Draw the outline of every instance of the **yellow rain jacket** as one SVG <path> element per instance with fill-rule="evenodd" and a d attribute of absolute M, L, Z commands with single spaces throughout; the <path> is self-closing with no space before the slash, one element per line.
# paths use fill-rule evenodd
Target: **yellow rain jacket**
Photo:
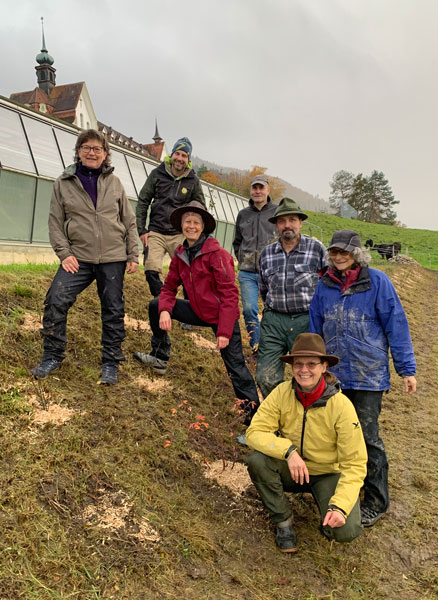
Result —
<path fill-rule="evenodd" d="M 284 459 L 287 451 L 292 444 L 296 446 L 300 455 L 305 462 L 310 475 L 316 475 L 340 472 L 340 477 L 334 494 L 329 503 L 341 508 L 347 516 L 356 502 L 367 471 L 367 453 L 362 431 L 354 406 L 347 397 L 342 394 L 339 382 L 327 385 L 323 395 L 306 410 L 295 394 L 293 380 L 279 384 L 261 404 L 246 433 L 246 439 L 249 447 L 277 459 Z M 274 433 L 280 431 L 280 438 Z"/>

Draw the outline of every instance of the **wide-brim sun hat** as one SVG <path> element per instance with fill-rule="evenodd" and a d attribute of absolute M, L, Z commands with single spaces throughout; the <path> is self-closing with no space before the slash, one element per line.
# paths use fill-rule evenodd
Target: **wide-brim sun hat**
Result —
<path fill-rule="evenodd" d="M 328 250 L 335 248 L 349 252 L 356 248 L 361 248 L 361 242 L 359 234 L 353 230 L 346 229 L 337 231 L 333 234 Z"/>
<path fill-rule="evenodd" d="M 182 223 L 181 223 L 183 214 L 187 212 L 191 212 L 199 214 L 203 220 L 204 226 L 203 230 L 205 234 L 210 234 L 216 229 L 216 222 L 214 218 L 205 208 L 200 202 L 194 200 L 186 205 L 176 208 L 171 214 L 169 219 L 171 224 L 177 231 L 182 232 Z"/>
<path fill-rule="evenodd" d="M 301 211 L 301 209 L 297 203 L 293 199 L 285 197 L 280 202 L 273 216 L 267 220 L 272 223 L 275 224 L 279 216 L 288 215 L 297 215 L 300 219 L 304 220 L 308 218 L 308 215 Z"/>
<path fill-rule="evenodd" d="M 290 354 L 279 357 L 284 362 L 292 364 L 295 357 L 317 357 L 327 362 L 329 366 L 335 366 L 339 361 L 339 357 L 327 354 L 325 343 L 320 335 L 313 333 L 302 333 L 297 336 L 294 343 Z"/>

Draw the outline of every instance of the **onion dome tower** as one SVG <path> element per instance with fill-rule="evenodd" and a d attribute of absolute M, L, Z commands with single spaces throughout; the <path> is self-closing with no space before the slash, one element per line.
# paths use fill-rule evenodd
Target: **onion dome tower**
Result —
<path fill-rule="evenodd" d="M 48 96 L 56 83 L 56 70 L 53 66 L 54 60 L 47 50 L 45 41 L 44 30 L 43 17 L 41 17 L 42 27 L 42 48 L 40 53 L 36 57 L 36 62 L 39 64 L 35 68 L 37 76 L 38 87 L 44 91 Z"/>

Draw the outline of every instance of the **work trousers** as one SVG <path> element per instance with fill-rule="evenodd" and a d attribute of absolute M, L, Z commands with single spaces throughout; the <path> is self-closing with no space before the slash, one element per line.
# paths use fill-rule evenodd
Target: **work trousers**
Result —
<path fill-rule="evenodd" d="M 121 349 L 121 345 L 125 337 L 123 284 L 126 261 L 95 264 L 83 262 L 79 262 L 79 271 L 75 273 L 68 273 L 60 266 L 47 293 L 44 304 L 43 328 L 40 330 L 43 337 L 43 360 L 52 359 L 62 361 L 65 357 L 67 314 L 79 294 L 95 280 L 101 304 L 102 336 L 102 362 L 115 364 L 125 359 Z"/>
<path fill-rule="evenodd" d="M 390 501 L 389 496 L 388 471 L 388 462 L 383 441 L 380 437 L 378 419 L 381 411 L 383 391 L 343 389 L 342 391 L 352 402 L 356 410 L 362 429 L 368 454 L 367 473 L 364 483 L 364 505 L 380 513 L 388 510 Z"/>
<path fill-rule="evenodd" d="M 258 314 L 259 313 L 258 302 L 259 290 L 258 286 L 259 274 L 247 271 L 239 271 L 238 276 L 240 287 L 241 296 L 244 320 L 249 337 L 250 346 L 253 351 L 257 350 L 260 336 L 260 324 Z"/>
<path fill-rule="evenodd" d="M 244 401 L 242 407 L 245 412 L 245 424 L 249 424 L 260 403 L 255 383 L 246 365 L 243 354 L 239 322 L 236 320 L 231 338 L 227 347 L 219 351 L 223 360 L 228 374 L 231 380 L 236 398 Z M 158 298 L 149 302 L 149 321 L 153 333 L 151 341 L 152 347 L 151 354 L 162 360 L 166 361 L 170 358 L 171 341 L 167 333 L 159 328 Z M 188 324 L 212 328 L 215 333 L 217 332 L 217 324 L 205 322 L 197 316 L 191 307 L 188 300 L 177 299 L 172 312 L 172 319 Z"/>
<path fill-rule="evenodd" d="M 246 462 L 250 476 L 272 521 L 276 524 L 289 519 L 292 515 L 291 505 L 284 492 L 302 493 L 307 492 L 311 493 L 317 504 L 322 520 L 325 516 L 331 499 L 335 492 L 340 473 L 331 473 L 319 475 L 310 475 L 310 482 L 302 485 L 294 482 L 291 476 L 287 461 L 270 457 L 258 451 L 254 451 L 247 458 Z M 359 498 L 342 527 L 334 528 L 327 526 L 321 528 L 323 533 L 329 540 L 333 539 L 339 542 L 350 542 L 361 534 L 363 530 L 361 521 Z"/>
<path fill-rule="evenodd" d="M 151 295 L 158 298 L 163 284 L 162 279 L 162 270 L 164 258 L 166 253 L 172 258 L 176 248 L 180 244 L 185 240 L 183 234 L 169 235 L 165 235 L 152 231 L 148 235 L 148 245 L 145 249 L 144 254 L 144 264 L 145 276 L 150 289 Z"/>
<path fill-rule="evenodd" d="M 256 372 L 256 379 L 264 398 L 278 385 L 283 381 L 285 363 L 278 358 L 281 356 L 289 353 L 296 338 L 300 333 L 307 332 L 309 327 L 309 317 L 307 312 L 294 314 L 282 313 L 269 309 L 265 309 L 261 323 L 261 331 Z"/>

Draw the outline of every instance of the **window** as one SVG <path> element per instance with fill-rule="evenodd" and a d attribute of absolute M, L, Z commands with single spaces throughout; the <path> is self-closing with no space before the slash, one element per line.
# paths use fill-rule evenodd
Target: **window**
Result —
<path fill-rule="evenodd" d="M 37 192 L 34 219 L 34 223 L 32 235 L 32 242 L 49 242 L 48 225 L 48 219 L 50 207 L 50 203 L 53 187 L 53 183 L 54 182 L 42 179 L 37 180 Z"/>
<path fill-rule="evenodd" d="M 111 163 L 115 168 L 114 173 L 121 181 L 126 193 L 128 197 L 132 198 L 137 199 L 137 194 L 130 174 L 128 168 L 124 155 L 120 152 L 112 149 L 111 152 Z"/>
<path fill-rule="evenodd" d="M 54 130 L 64 163 L 66 167 L 74 162 L 75 147 L 77 139 L 77 135 L 73 134 L 61 129 L 55 128 Z"/>
<path fill-rule="evenodd" d="M 147 176 L 141 160 L 135 158 L 130 156 L 126 156 L 131 173 L 138 194 L 145 183 Z"/>
<path fill-rule="evenodd" d="M 16 112 L 0 107 L 0 165 L 9 167 L 32 173 L 35 173 L 35 169 L 19 116 Z"/>
<path fill-rule="evenodd" d="M 41 122 L 23 115 L 23 121 L 29 141 L 32 153 L 37 166 L 38 174 L 56 178 L 61 174 L 64 169 L 55 140 L 51 125 Z"/>
<path fill-rule="evenodd" d="M 36 179 L 32 176 L 6 171 L 0 168 L 0 240 L 9 240 L 30 242 Z"/>

